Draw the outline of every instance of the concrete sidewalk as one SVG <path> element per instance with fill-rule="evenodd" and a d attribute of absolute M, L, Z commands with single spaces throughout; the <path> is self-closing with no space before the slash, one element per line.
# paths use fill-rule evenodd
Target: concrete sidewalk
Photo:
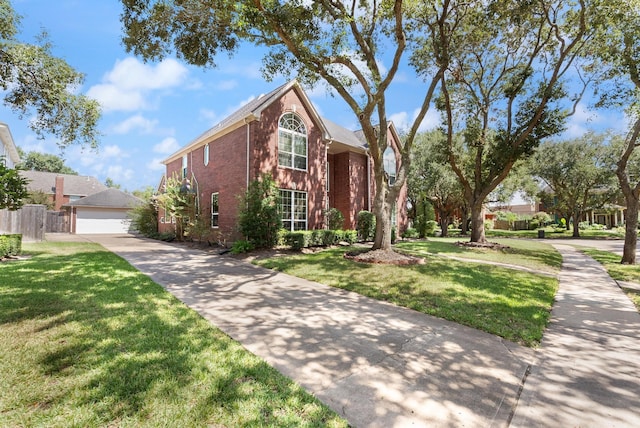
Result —
<path fill-rule="evenodd" d="M 512 414 L 521 383 L 534 358 L 534 351 L 483 332 L 337 289 L 254 266 L 234 259 L 157 241 L 128 237 L 94 236 L 88 238 L 121 256 L 251 351 L 303 386 L 356 427 L 507 427 Z"/>
<path fill-rule="evenodd" d="M 257 267 L 247 263 L 186 247 L 128 236 L 93 236 L 80 238 L 99 243 L 127 260 L 254 353 L 303 386 L 357 427 L 393 427 L 416 426 L 441 427 L 635 427 L 640 425 L 640 316 L 631 302 L 594 260 L 565 245 L 556 245 L 564 259 L 552 320 L 539 350 L 535 352 L 486 333 L 344 291 Z"/>
<path fill-rule="evenodd" d="M 538 359 L 527 378 L 511 427 L 640 427 L 640 315 L 633 304 L 597 262 L 568 245 L 552 243 L 563 256 L 563 265 L 560 277 L 560 285 L 549 326 L 545 332 L 538 354 Z"/>

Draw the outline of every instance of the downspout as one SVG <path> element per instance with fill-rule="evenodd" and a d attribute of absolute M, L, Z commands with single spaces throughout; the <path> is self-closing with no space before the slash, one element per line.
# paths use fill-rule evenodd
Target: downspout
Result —
<path fill-rule="evenodd" d="M 248 119 L 249 118 L 245 118 L 246 128 L 246 189 L 248 190 L 249 186 L 250 174 L 249 175 L 250 161 L 250 123 Z"/>

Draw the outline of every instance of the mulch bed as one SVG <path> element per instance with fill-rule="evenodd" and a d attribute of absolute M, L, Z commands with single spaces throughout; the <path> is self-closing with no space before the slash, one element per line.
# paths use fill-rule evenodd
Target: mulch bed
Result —
<path fill-rule="evenodd" d="M 401 265 L 408 265 L 425 264 L 425 258 L 417 257 L 390 250 L 369 250 L 367 251 L 354 251 L 345 253 L 344 256 L 347 259 L 362 263 L 384 264 Z"/>

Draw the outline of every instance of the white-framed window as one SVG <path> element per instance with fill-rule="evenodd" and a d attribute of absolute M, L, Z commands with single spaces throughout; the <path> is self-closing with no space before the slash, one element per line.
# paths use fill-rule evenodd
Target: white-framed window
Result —
<path fill-rule="evenodd" d="M 300 117 L 292 113 L 287 113 L 281 117 L 279 122 L 278 153 L 278 166 L 287 167 L 306 171 L 307 167 L 307 132 L 306 127 Z"/>
<path fill-rule="evenodd" d="M 219 227 L 219 193 L 212 193 L 211 196 L 211 228 L 215 228 Z"/>
<path fill-rule="evenodd" d="M 385 151 L 383 155 L 384 169 L 387 174 L 389 178 L 389 184 L 392 185 L 396 182 L 396 159 L 395 152 L 390 145 Z"/>
<path fill-rule="evenodd" d="M 279 204 L 283 227 L 286 230 L 292 231 L 303 230 L 307 230 L 307 193 L 288 189 L 279 189 Z"/>
<path fill-rule="evenodd" d="M 186 154 L 182 156 L 182 178 L 186 178 L 187 176 L 188 162 L 188 158 Z"/>
<path fill-rule="evenodd" d="M 207 144 L 204 146 L 203 161 L 205 166 L 207 166 L 209 164 L 210 152 L 209 144 Z"/>

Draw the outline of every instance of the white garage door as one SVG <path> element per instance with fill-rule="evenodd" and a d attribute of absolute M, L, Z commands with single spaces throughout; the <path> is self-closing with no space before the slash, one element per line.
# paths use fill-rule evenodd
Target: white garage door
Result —
<path fill-rule="evenodd" d="M 131 226 L 131 221 L 127 216 L 127 212 L 123 210 L 114 210 L 94 208 L 84 208 L 76 207 L 76 234 L 110 234 L 129 233 Z"/>

